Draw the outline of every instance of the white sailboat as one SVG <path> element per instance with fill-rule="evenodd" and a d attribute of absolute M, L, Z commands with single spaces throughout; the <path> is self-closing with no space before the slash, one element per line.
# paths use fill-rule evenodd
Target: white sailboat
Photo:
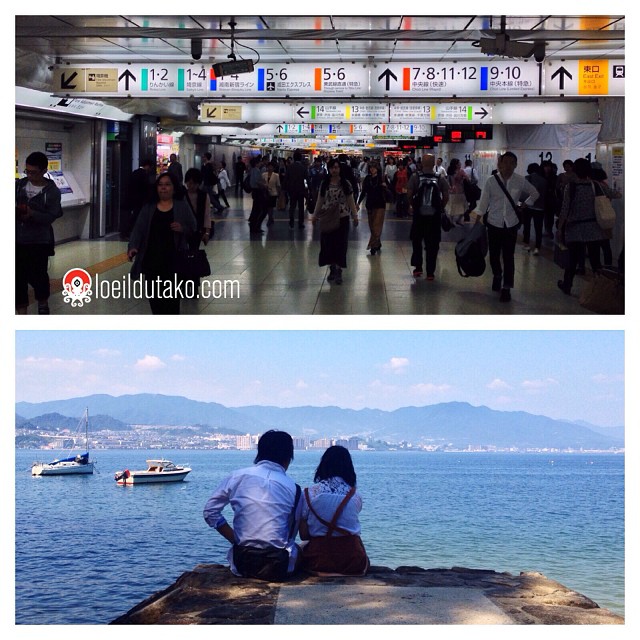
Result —
<path fill-rule="evenodd" d="M 31 469 L 32 476 L 59 475 L 93 474 L 94 470 L 95 461 L 90 460 L 89 455 L 88 424 L 88 409 L 86 409 L 78 425 L 78 433 L 84 421 L 85 441 L 85 451 L 71 455 L 71 450 L 69 456 L 63 459 L 56 459 L 49 463 L 39 462 L 34 462 Z"/>

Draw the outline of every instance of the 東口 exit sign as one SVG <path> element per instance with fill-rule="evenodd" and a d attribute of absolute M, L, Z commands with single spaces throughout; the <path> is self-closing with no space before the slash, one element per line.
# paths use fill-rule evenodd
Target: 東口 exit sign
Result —
<path fill-rule="evenodd" d="M 609 69 L 609 60 L 580 60 L 578 70 L 578 89 L 580 95 L 608 95 L 609 89 L 608 85 Z"/>

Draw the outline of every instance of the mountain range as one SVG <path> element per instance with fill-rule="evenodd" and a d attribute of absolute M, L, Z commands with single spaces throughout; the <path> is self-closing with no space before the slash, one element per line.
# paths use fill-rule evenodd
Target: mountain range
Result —
<path fill-rule="evenodd" d="M 416 407 L 405 407 L 390 411 L 375 409 L 345 409 L 333 406 L 322 407 L 308 406 L 288 408 L 269 406 L 250 406 L 231 408 L 218 403 L 197 401 L 180 396 L 141 394 L 117 396 L 98 394 L 85 397 L 37 403 L 19 402 L 15 404 L 17 428 L 27 423 L 33 428 L 45 428 L 61 420 L 48 414 L 78 417 L 66 419 L 65 426 L 75 425 L 88 406 L 92 432 L 103 429 L 126 430 L 131 425 L 199 426 L 199 431 L 226 433 L 260 433 L 273 428 L 287 431 L 293 436 L 307 436 L 311 438 L 356 436 L 397 443 L 405 441 L 417 444 L 445 444 L 457 447 L 493 445 L 502 448 L 570 448 L 603 449 L 624 447 L 624 427 L 603 428 L 586 423 L 554 419 L 521 411 L 514 412 L 498 411 L 462 402 L 452 402 Z"/>

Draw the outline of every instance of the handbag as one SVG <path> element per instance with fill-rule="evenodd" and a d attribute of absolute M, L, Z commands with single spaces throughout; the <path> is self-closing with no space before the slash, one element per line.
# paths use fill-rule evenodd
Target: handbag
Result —
<path fill-rule="evenodd" d="M 446 232 L 450 231 L 453 227 L 453 223 L 450 218 L 447 214 L 443 212 L 441 215 L 441 227 L 444 232 Z"/>
<path fill-rule="evenodd" d="M 305 497 L 310 511 L 327 529 L 325 536 L 312 537 L 303 549 L 302 568 L 307 571 L 348 575 L 364 575 L 369 567 L 369 561 L 360 536 L 350 533 L 336 524 L 339 517 L 346 505 L 355 493 L 353 486 L 346 495 L 336 510 L 330 523 L 319 516 L 313 507 L 309 495 L 308 488 L 305 488 Z M 341 535 L 333 536 L 333 532 L 337 532 Z"/>
<path fill-rule="evenodd" d="M 616 213 L 610 200 L 606 195 L 600 185 L 597 185 L 592 180 L 592 186 L 594 194 L 594 203 L 596 218 L 597 222 L 601 229 L 606 230 L 610 230 L 614 228 L 616 220 Z M 599 193 L 596 190 L 596 186 L 598 187 Z"/>
<path fill-rule="evenodd" d="M 337 201 L 328 206 L 320 209 L 320 211 L 315 215 L 319 223 L 319 228 L 321 233 L 329 233 L 338 229 L 340 225 L 340 203 Z"/>
<path fill-rule="evenodd" d="M 579 298 L 580 305 L 589 310 L 601 314 L 613 314 L 620 315 L 624 314 L 624 283 L 623 276 L 617 269 L 605 267 L 595 272 L 591 280 L 587 282 Z"/>
<path fill-rule="evenodd" d="M 211 268 L 205 250 L 201 249 L 196 250 L 188 249 L 178 253 L 176 259 L 176 273 L 181 277 L 188 280 L 194 280 L 211 275 Z"/>

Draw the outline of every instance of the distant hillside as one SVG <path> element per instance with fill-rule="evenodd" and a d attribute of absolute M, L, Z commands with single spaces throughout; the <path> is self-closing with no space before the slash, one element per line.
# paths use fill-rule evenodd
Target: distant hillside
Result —
<path fill-rule="evenodd" d="M 34 430 L 56 431 L 67 430 L 75 432 L 81 422 L 84 424 L 84 420 L 62 415 L 60 413 L 54 412 L 35 416 L 29 419 L 16 415 L 16 426 L 22 428 L 28 428 Z M 129 430 L 128 425 L 110 416 L 103 415 L 89 416 L 90 429 L 93 431 L 105 430 L 120 431 Z"/>
<path fill-rule="evenodd" d="M 609 430 L 522 412 L 502 412 L 461 402 L 442 403 L 420 407 L 406 407 L 391 411 L 372 409 L 355 410 L 336 407 L 312 407 L 281 408 L 270 406 L 253 406 L 229 408 L 217 403 L 200 402 L 177 396 L 139 394 L 115 397 L 100 395 L 43 403 L 16 403 L 17 420 L 23 418 L 31 421 L 37 417 L 41 424 L 45 414 L 55 412 L 64 416 L 81 415 L 86 406 L 91 413 L 102 414 L 124 424 L 163 425 L 170 427 L 197 426 L 198 431 L 260 433 L 272 428 L 285 430 L 296 436 L 309 436 L 313 438 L 343 436 L 356 436 L 396 442 L 408 441 L 417 444 L 449 445 L 458 447 L 494 445 L 498 447 L 537 448 L 572 448 L 605 449 L 624 446 L 624 429 Z M 98 428 L 98 414 L 91 422 Z"/>

